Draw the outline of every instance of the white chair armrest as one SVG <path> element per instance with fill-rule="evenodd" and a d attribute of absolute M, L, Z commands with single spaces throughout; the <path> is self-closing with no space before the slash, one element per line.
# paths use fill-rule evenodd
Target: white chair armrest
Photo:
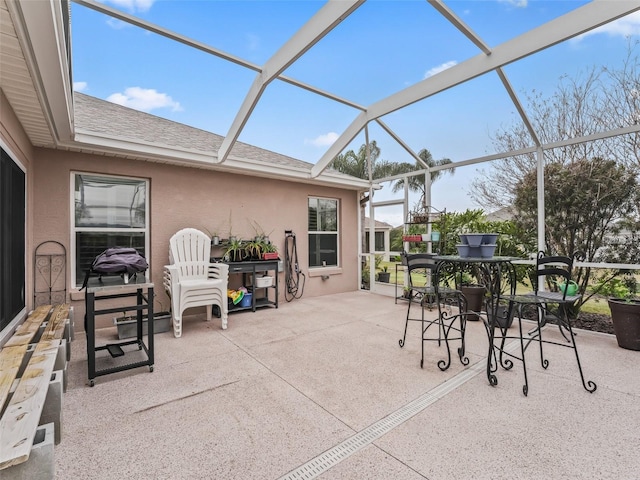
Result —
<path fill-rule="evenodd" d="M 209 274 L 209 278 L 222 279 L 227 280 L 228 276 L 229 266 L 223 263 L 210 263 L 208 269 Z"/>

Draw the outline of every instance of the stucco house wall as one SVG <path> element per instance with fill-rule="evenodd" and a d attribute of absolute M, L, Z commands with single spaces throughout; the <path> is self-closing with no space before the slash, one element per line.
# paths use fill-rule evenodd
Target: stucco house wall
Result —
<path fill-rule="evenodd" d="M 150 249 L 148 255 L 151 281 L 155 284 L 156 308 L 168 309 L 169 300 L 162 287 L 163 266 L 168 263 L 169 238 L 178 230 L 189 227 L 212 231 L 217 230 L 224 238 L 227 234 L 230 214 L 233 233 L 240 238 L 253 238 L 256 234 L 253 222 L 257 222 L 266 231 L 284 259 L 286 229 L 295 232 L 300 265 L 307 278 L 303 295 L 314 296 L 357 289 L 357 208 L 356 193 L 340 189 L 162 164 L 44 149 L 36 149 L 34 164 L 34 224 L 33 241 L 35 245 L 48 240 L 54 240 L 63 244 L 71 257 L 71 172 L 78 172 L 128 176 L 149 179 Z M 340 269 L 332 269 L 327 281 L 309 271 L 307 246 L 308 196 L 336 198 L 340 200 Z M 77 313 L 84 315 L 83 292 L 70 285 L 71 299 Z M 280 300 L 284 301 L 284 273 L 280 273 Z M 71 283 L 71 258 L 68 258 L 68 278 Z M 110 319 L 98 319 L 98 326 L 105 326 Z M 213 250 L 212 255 L 221 254 L 219 250 Z M 186 313 L 198 313 L 197 308 Z"/>
<path fill-rule="evenodd" d="M 285 230 L 292 230 L 296 235 L 298 258 L 301 270 L 307 276 L 303 295 L 316 296 L 358 289 L 357 261 L 358 241 L 357 217 L 358 213 L 357 192 L 353 190 L 166 164 L 84 153 L 32 147 L 10 106 L 2 94 L 1 134 L 4 145 L 27 168 L 27 282 L 25 296 L 28 311 L 33 307 L 33 256 L 36 246 L 42 242 L 52 240 L 60 242 L 67 249 L 67 279 L 68 297 L 75 309 L 77 320 L 84 317 L 84 295 L 72 283 L 72 190 L 71 172 L 117 175 L 149 179 L 149 275 L 156 288 L 155 309 L 168 309 L 169 300 L 162 286 L 163 266 L 168 263 L 168 245 L 170 236 L 185 226 L 216 231 L 224 237 L 228 234 L 229 216 L 233 233 L 241 238 L 252 238 L 255 234 L 254 222 L 258 222 L 278 248 L 280 257 L 284 258 Z M 309 196 L 339 199 L 340 212 L 339 268 L 308 269 L 308 200 Z M 282 271 L 279 275 L 280 285 L 279 301 L 284 301 L 285 279 Z M 98 318 L 97 327 L 111 325 L 111 318 Z M 76 321 L 76 329 L 83 330 L 83 321 Z M 192 309 L 186 314 L 197 314 L 199 309 Z M 213 249 L 213 255 L 222 253 Z"/>

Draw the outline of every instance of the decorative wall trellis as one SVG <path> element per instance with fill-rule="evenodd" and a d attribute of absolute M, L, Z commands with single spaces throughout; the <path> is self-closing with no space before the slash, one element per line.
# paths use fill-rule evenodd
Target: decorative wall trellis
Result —
<path fill-rule="evenodd" d="M 66 267 L 66 249 L 62 244 L 56 241 L 45 241 L 36 247 L 34 255 L 34 308 L 40 305 L 45 305 L 49 304 L 53 305 L 65 303 L 67 298 Z"/>

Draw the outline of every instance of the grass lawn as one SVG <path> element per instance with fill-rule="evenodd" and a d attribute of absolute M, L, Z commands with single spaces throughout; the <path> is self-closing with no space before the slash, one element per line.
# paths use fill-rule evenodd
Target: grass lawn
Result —
<path fill-rule="evenodd" d="M 587 313 L 595 313 L 599 314 L 610 315 L 610 310 L 606 298 L 594 298 L 589 299 L 582 307 L 581 310 Z M 400 286 L 404 286 L 404 270 L 399 267 L 396 274 L 396 262 L 381 262 L 380 269 L 386 265 L 390 276 L 390 283 L 392 284 L 396 283 Z M 421 274 L 415 273 L 412 278 L 414 286 L 421 286 L 425 284 L 426 277 Z M 518 284 L 517 289 L 517 293 L 523 293 L 531 291 L 531 287 L 527 285 Z"/>

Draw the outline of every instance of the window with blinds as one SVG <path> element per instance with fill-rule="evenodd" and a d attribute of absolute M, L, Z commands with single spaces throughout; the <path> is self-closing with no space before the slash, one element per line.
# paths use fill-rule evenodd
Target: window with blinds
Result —
<path fill-rule="evenodd" d="M 308 218 L 309 254 L 309 267 L 338 266 L 338 259 L 339 233 L 338 200 L 322 198 L 310 197 L 308 200 Z"/>
<path fill-rule="evenodd" d="M 374 247 L 376 252 L 385 252 L 384 232 L 374 232 L 374 241 L 375 243 Z M 369 231 L 365 231 L 365 238 L 364 253 L 369 253 Z"/>
<path fill-rule="evenodd" d="M 73 177 L 74 189 L 74 227 L 75 252 L 74 261 L 75 285 L 80 286 L 95 257 L 108 247 L 133 247 L 146 257 L 148 237 L 148 181 L 141 179 L 74 173 Z"/>

